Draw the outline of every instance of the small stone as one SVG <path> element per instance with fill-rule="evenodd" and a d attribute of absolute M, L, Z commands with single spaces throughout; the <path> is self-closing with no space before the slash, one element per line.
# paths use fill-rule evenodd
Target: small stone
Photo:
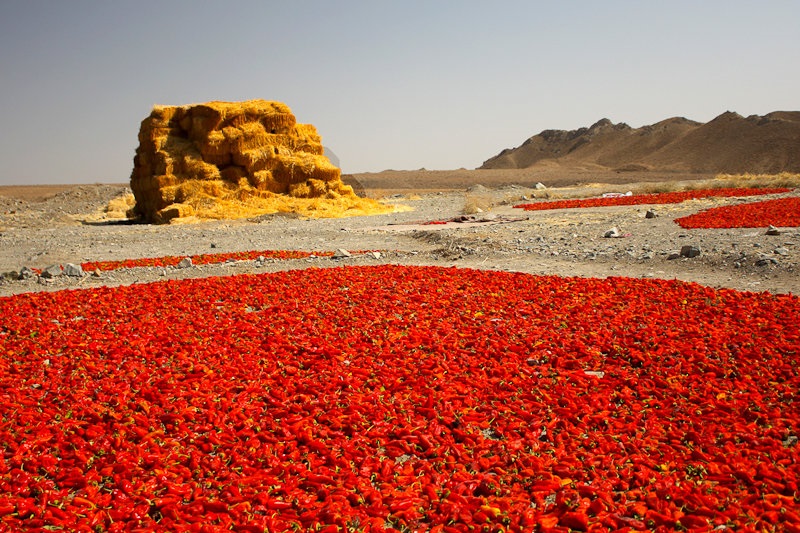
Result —
<path fill-rule="evenodd" d="M 537 182 L 535 185 L 535 189 L 538 190 L 543 190 L 547 188 L 545 185 L 540 182 Z"/>
<path fill-rule="evenodd" d="M 780 233 L 781 233 L 779 229 L 772 225 L 770 225 L 766 231 L 765 235 L 773 236 L 780 235 Z"/>
<path fill-rule="evenodd" d="M 210 248 L 214 249 L 218 247 L 217 246 L 215 243 L 211 243 L 210 246 Z"/>
<path fill-rule="evenodd" d="M 351 255 L 350 252 L 344 249 L 340 248 L 334 252 L 333 258 L 336 259 L 348 258 L 352 256 Z"/>
<path fill-rule="evenodd" d="M 651 209 L 646 211 L 645 216 L 646 219 L 652 219 L 657 217 L 658 216 L 654 210 Z"/>
<path fill-rule="evenodd" d="M 18 280 L 25 280 L 33 278 L 37 275 L 36 274 L 30 267 L 24 266 L 20 269 Z"/>
<path fill-rule="evenodd" d="M 771 264 L 775 265 L 779 264 L 778 263 L 777 259 L 773 258 L 761 258 L 756 261 L 755 265 L 761 267 L 767 266 Z"/>
<path fill-rule="evenodd" d="M 645 260 L 650 260 L 654 258 L 655 256 L 654 252 L 650 251 L 647 251 L 640 257 Z"/>
<path fill-rule="evenodd" d="M 701 255 L 701 251 L 699 247 L 691 245 L 685 245 L 681 247 L 680 256 L 689 258 L 693 258 Z"/>
<path fill-rule="evenodd" d="M 45 268 L 41 273 L 40 277 L 46 279 L 51 279 L 62 275 L 63 271 L 60 265 L 52 265 Z"/>
<path fill-rule="evenodd" d="M 71 263 L 67 263 L 64 267 L 63 274 L 69 277 L 83 277 L 85 274 L 81 266 Z"/>
<path fill-rule="evenodd" d="M 774 253 L 778 255 L 785 256 L 789 255 L 789 252 L 787 248 L 783 247 L 779 247 L 774 250 Z"/>
<path fill-rule="evenodd" d="M 605 238 L 619 238 L 621 235 L 617 227 L 612 227 L 612 228 L 605 232 L 604 237 Z"/>
<path fill-rule="evenodd" d="M 193 266 L 193 263 L 191 258 L 189 257 L 185 257 L 178 263 L 177 268 L 183 269 L 188 268 Z"/>
<path fill-rule="evenodd" d="M 381 257 L 381 253 L 376 251 L 370 253 L 371 257 L 372 257 L 375 259 L 380 259 Z"/>
<path fill-rule="evenodd" d="M 680 258 L 681 256 L 681 254 L 676 252 L 672 252 L 674 253 L 670 253 L 667 257 L 667 260 L 675 260 Z"/>

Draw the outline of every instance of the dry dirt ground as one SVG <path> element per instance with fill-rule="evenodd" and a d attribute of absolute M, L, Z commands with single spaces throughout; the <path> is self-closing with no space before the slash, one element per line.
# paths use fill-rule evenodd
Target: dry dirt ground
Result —
<path fill-rule="evenodd" d="M 242 261 L 184 268 L 140 268 L 122 269 L 93 276 L 19 280 L 1 279 L 0 296 L 36 291 L 151 282 L 168 279 L 267 272 L 288 269 L 350 265 L 404 264 L 504 270 L 568 276 L 619 276 L 679 279 L 711 286 L 778 293 L 800 293 L 800 228 L 781 228 L 781 235 L 769 236 L 761 229 L 683 230 L 673 219 L 715 206 L 755 201 L 765 197 L 700 200 L 655 207 L 657 218 L 644 218 L 649 206 L 636 206 L 527 212 L 511 206 L 531 199 L 549 197 L 598 196 L 605 192 L 650 191 L 666 182 L 708 177 L 704 176 L 659 176 L 654 185 L 652 175 L 623 174 L 555 176 L 456 170 L 448 174 L 419 171 L 356 176 L 369 196 L 390 193 L 387 202 L 408 206 L 414 210 L 367 217 L 306 220 L 284 215 L 266 216 L 251 220 L 217 221 L 160 226 L 123 223 L 103 218 L 103 209 L 111 199 L 128 191 L 125 184 L 39 187 L 0 187 L 0 273 L 18 271 L 24 266 L 41 269 L 56 264 L 275 249 L 316 251 L 351 250 L 381 250 L 380 257 L 363 253 L 340 259 L 324 257 L 284 261 Z M 700 257 L 667 259 L 684 245 L 694 245 L 701 249 Z M 432 226 L 421 222 L 455 219 L 472 212 L 470 220 Z M 611 227 L 618 228 L 623 238 L 603 238 Z M 548 184 L 546 190 L 535 190 L 535 182 Z"/>

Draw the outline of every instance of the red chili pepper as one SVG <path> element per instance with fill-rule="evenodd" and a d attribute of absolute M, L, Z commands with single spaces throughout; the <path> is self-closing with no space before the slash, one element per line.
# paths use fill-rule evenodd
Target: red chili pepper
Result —
<path fill-rule="evenodd" d="M 567 512 L 560 516 L 559 523 L 562 525 L 576 531 L 587 531 L 589 527 L 589 522 L 588 517 L 585 513 L 579 512 Z"/>
<path fill-rule="evenodd" d="M 282 501 L 278 500 L 271 500 L 266 504 L 266 508 L 276 510 L 291 509 L 293 506 L 291 502 Z"/>

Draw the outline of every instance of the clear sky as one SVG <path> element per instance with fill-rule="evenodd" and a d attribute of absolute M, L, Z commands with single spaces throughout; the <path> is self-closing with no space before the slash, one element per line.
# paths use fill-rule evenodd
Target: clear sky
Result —
<path fill-rule="evenodd" d="M 189 1 L 0 0 L 0 184 L 125 182 L 129 179 L 139 126 L 154 104 L 177 105 L 215 100 L 233 101 L 259 98 L 286 102 L 300 122 L 314 124 L 347 173 L 402 169 L 474 168 L 503 149 L 515 146 L 544 129 L 575 129 L 605 118 L 637 127 L 677 115 L 704 122 L 728 110 L 745 115 L 800 109 L 800 1 L 792 0 L 565 1 L 381 0 Z"/>

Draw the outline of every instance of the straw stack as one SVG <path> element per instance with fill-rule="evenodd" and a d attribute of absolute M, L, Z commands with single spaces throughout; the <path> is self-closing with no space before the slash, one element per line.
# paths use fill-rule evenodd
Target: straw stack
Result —
<path fill-rule="evenodd" d="M 298 124 L 289 107 L 279 102 L 259 100 L 241 102 L 214 102 L 183 106 L 155 106 L 149 117 L 142 121 L 130 184 L 137 202 L 132 214 L 148 222 L 162 223 L 199 213 L 216 200 L 228 202 L 237 201 L 247 203 L 250 198 L 267 199 L 279 194 L 295 198 L 322 198 L 333 199 L 354 194 L 351 188 L 342 182 L 340 170 L 325 157 L 321 139 L 313 125 Z M 232 218 L 240 214 L 234 209 L 229 209 Z"/>

